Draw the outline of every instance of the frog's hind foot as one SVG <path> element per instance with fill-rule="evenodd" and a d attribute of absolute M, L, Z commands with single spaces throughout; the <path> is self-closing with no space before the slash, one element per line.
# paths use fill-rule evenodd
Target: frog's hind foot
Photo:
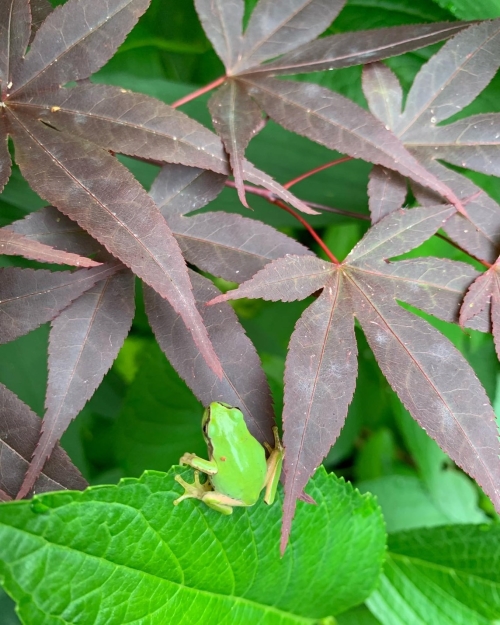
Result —
<path fill-rule="evenodd" d="M 172 504 L 177 505 L 186 498 L 194 498 L 202 500 L 205 494 L 213 489 L 208 481 L 208 480 L 202 485 L 199 479 L 199 471 L 194 471 L 194 483 L 192 484 L 187 483 L 180 475 L 176 475 L 174 479 L 185 489 L 185 493 L 175 500 Z"/>

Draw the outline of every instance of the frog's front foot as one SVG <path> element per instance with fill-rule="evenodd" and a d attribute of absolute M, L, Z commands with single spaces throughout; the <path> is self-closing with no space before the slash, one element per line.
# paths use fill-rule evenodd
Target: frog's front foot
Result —
<path fill-rule="evenodd" d="M 194 484 L 189 484 L 178 475 L 175 476 L 175 480 L 185 489 L 185 493 L 178 498 L 172 503 L 177 506 L 182 500 L 189 498 L 194 498 L 202 500 L 205 494 L 213 489 L 208 481 L 203 484 L 200 483 L 199 476 L 199 471 L 195 471 L 194 476 Z M 195 454 L 184 454 L 188 456 Z"/>
<path fill-rule="evenodd" d="M 193 459 L 197 458 L 196 454 L 192 453 L 184 453 L 182 457 L 180 459 L 178 464 L 191 466 L 193 461 Z"/>

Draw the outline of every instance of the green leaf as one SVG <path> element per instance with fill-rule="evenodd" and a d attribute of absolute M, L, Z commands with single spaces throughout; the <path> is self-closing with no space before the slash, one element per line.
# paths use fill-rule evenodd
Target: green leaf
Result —
<path fill-rule="evenodd" d="M 431 500 L 444 516 L 443 523 L 479 523 L 487 521 L 486 515 L 478 508 L 478 490 L 472 481 L 464 474 L 455 468 L 454 464 L 440 448 L 412 418 L 398 401 L 399 405 L 395 411 L 396 420 L 401 431 L 406 444 L 418 468 L 418 472 L 423 482 L 423 486 Z"/>
<path fill-rule="evenodd" d="M 280 505 L 266 506 L 262 501 L 252 508 L 236 509 L 228 519 L 197 501 L 185 501 L 176 508 L 171 504 L 181 491 L 171 473 L 146 472 L 139 480 L 128 478 L 116 486 L 93 487 L 81 492 L 54 493 L 0 506 L 0 578 L 7 592 L 16 600 L 23 623 L 33 625 L 81 621 L 83 609 L 85 622 L 104 622 L 109 625 L 127 622 L 191 624 L 252 623 L 279 625 L 306 624 L 346 610 L 364 600 L 377 584 L 385 549 L 385 532 L 380 510 L 371 496 L 361 496 L 352 486 L 320 469 L 307 488 L 317 505 L 299 504 L 290 545 L 283 558 L 279 558 Z M 182 472 L 185 479 L 193 478 L 191 470 Z"/>
<path fill-rule="evenodd" d="M 12 391 L 23 401 L 29 405 L 39 415 L 43 415 L 44 398 L 47 379 L 47 363 L 48 323 L 25 335 L 18 338 L 14 341 L 2 344 L 0 348 L 0 381 Z"/>
<path fill-rule="evenodd" d="M 433 0 L 440 6 L 449 11 L 458 18 L 466 20 L 483 19 L 492 19 L 500 16 L 500 2 L 497 0 Z"/>
<path fill-rule="evenodd" d="M 383 511 L 389 532 L 454 523 L 481 523 L 487 521 L 487 517 L 478 506 L 479 491 L 476 485 L 461 471 L 457 469 L 452 461 L 411 417 L 396 397 L 392 396 L 393 413 L 406 446 L 416 467 L 416 471 L 408 466 L 400 464 L 392 473 L 407 473 L 388 475 L 389 471 L 375 470 L 387 456 L 380 453 L 384 448 L 380 443 L 393 432 L 386 429 L 378 430 L 368 441 L 357 458 L 357 471 L 362 481 L 357 485 L 361 492 L 370 492 L 376 496 Z"/>
<path fill-rule="evenodd" d="M 115 437 L 116 453 L 119 463 L 127 475 L 138 476 L 147 468 L 166 471 L 172 464 L 177 463 L 182 454 L 187 451 L 203 455 L 206 451 L 201 429 L 202 407 L 169 363 L 153 339 L 141 340 L 142 345 L 131 358 L 135 360 L 135 367 L 121 359 L 120 366 L 128 369 L 130 373 L 134 370 L 138 371 L 128 389 L 115 425 Z"/>
<path fill-rule="evenodd" d="M 372 434 L 361 449 L 356 459 L 355 468 L 357 479 L 361 480 L 365 480 L 377 478 L 394 473 L 394 460 L 396 453 L 396 447 L 393 432 L 388 428 L 381 428 Z"/>
<path fill-rule="evenodd" d="M 337 619 L 337 625 L 379 625 L 380 621 L 373 616 L 365 605 L 359 606 L 340 615 Z"/>
<path fill-rule="evenodd" d="M 394 534 L 389 539 L 389 553 L 380 586 L 368 600 L 366 604 L 383 625 L 427 625 L 435 623 L 441 625 L 488 625 L 500 617 L 500 569 L 498 565 L 498 542 L 500 538 L 500 524 L 469 526 L 452 526 Z"/>
<path fill-rule="evenodd" d="M 369 492 L 375 496 L 382 509 L 389 533 L 427 526 L 427 527 L 442 525 L 451 521 L 450 517 L 432 497 L 422 480 L 415 476 L 409 475 L 391 475 L 372 480 L 367 480 L 356 484 L 361 492 Z M 462 493 L 459 488 L 455 487 L 452 492 L 453 498 L 460 497 Z M 466 500 L 466 507 L 472 504 L 477 507 L 477 494 L 473 495 L 472 503 Z M 471 496 L 467 489 L 465 494 Z"/>
<path fill-rule="evenodd" d="M 15 605 L 11 598 L 0 588 L 0 613 L 2 616 L 2 625 L 19 625 L 20 622 L 14 610 Z"/>

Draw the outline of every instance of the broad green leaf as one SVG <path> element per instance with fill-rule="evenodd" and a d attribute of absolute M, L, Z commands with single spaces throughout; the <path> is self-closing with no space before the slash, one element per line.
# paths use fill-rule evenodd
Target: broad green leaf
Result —
<path fill-rule="evenodd" d="M 388 532 L 397 532 L 417 528 L 438 526 L 450 523 L 485 523 L 486 517 L 478 508 L 478 494 L 476 489 L 467 477 L 453 469 L 441 471 L 440 479 L 435 479 L 431 487 L 423 480 L 415 475 L 387 475 L 376 479 L 360 482 L 356 484 L 362 493 L 369 492 L 376 496 L 384 515 Z"/>
<path fill-rule="evenodd" d="M 186 450 L 203 456 L 206 448 L 203 440 L 201 427 L 202 407 L 166 359 L 157 344 L 152 340 L 142 340 L 142 345 L 135 357 L 137 372 L 126 393 L 122 407 L 114 426 L 114 445 L 119 464 L 125 470 L 127 475 L 138 476 L 147 468 L 159 470 L 166 470 L 177 461 Z"/>
<path fill-rule="evenodd" d="M 436 506 L 441 512 L 448 523 L 475 523 L 487 521 L 485 515 L 477 508 L 478 492 L 472 482 L 461 472 L 457 471 L 450 460 L 437 444 L 410 416 L 403 406 L 398 402 L 399 406 L 395 406 L 394 412 L 398 426 L 415 463 L 424 488 Z"/>
<path fill-rule="evenodd" d="M 354 469 L 357 480 L 361 481 L 382 478 L 383 476 L 392 475 L 395 471 L 396 444 L 395 437 L 391 429 L 383 427 L 374 431 L 364 443 L 356 456 Z"/>
<path fill-rule="evenodd" d="M 117 486 L 96 487 L 80 492 L 39 496 L 31 502 L 8 503 L 0 507 L 0 576 L 7 592 L 16 600 L 24 625 L 49 625 L 82 618 L 82 610 L 86 621 L 110 625 L 134 622 L 190 624 L 201 621 L 208 625 L 229 622 L 236 624 L 305 625 L 346 610 L 364 600 L 377 583 L 384 554 L 384 526 L 374 498 L 360 495 L 348 484 L 321 470 L 307 488 L 318 504 L 314 506 L 300 503 L 290 545 L 282 560 L 279 556 L 280 505 L 266 506 L 261 502 L 251 508 L 235 510 L 229 519 L 198 502 L 186 501 L 177 507 L 171 505 L 182 489 L 173 481 L 174 470 L 168 475 L 147 471 L 140 480 L 126 479 Z M 182 472 L 186 480 L 192 476 L 191 470 Z"/>
<path fill-rule="evenodd" d="M 0 382 L 6 386 L 33 410 L 40 415 L 43 414 L 47 377 L 48 323 L 25 335 L 18 338 L 12 342 L 0 345 Z"/>
<path fill-rule="evenodd" d="M 340 615 L 336 619 L 337 625 L 378 625 L 380 622 L 370 612 L 365 605 L 354 608 Z"/>
<path fill-rule="evenodd" d="M 0 614 L 2 614 L 2 625 L 20 625 L 20 622 L 15 612 L 15 604 L 9 596 L 5 592 L 1 587 L 0 590 Z"/>
<path fill-rule="evenodd" d="M 500 4 L 499 0 L 434 0 L 438 5 L 448 10 L 458 18 L 470 20 L 479 19 L 491 19 L 500 17 Z"/>
<path fill-rule="evenodd" d="M 367 604 L 373 614 L 385 625 L 427 625 L 435 623 L 441 625 L 485 625 L 498 622 L 500 615 L 500 579 L 498 563 L 498 543 L 500 536 L 500 525 L 452 526 L 394 534 L 389 539 L 389 552 L 380 586 L 368 600 Z"/>

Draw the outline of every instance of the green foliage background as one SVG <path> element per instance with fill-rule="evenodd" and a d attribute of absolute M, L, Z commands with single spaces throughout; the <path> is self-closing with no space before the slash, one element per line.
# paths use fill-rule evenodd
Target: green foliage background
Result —
<path fill-rule="evenodd" d="M 353 482 L 362 491 L 376 494 L 389 532 L 414 531 L 389 537 L 388 558 L 381 584 L 366 604 L 337 616 L 338 624 L 489 624 L 500 618 L 498 563 L 498 547 L 498 522 L 490 503 L 473 482 L 459 470 L 408 415 L 382 375 L 361 332 L 357 328 L 360 359 L 357 388 L 343 432 L 324 463 L 326 469 Z M 64 436 L 62 444 L 91 485 L 115 483 L 122 477 L 138 477 L 146 470 L 167 471 L 187 449 L 203 455 L 204 445 L 200 429 L 202 407 L 159 351 L 145 316 L 139 289 L 137 313 L 130 336 L 100 388 Z M 223 68 L 202 31 L 191 0 L 152 0 L 151 6 L 119 50 L 93 80 L 119 85 L 170 102 L 223 74 Z M 329 33 L 444 20 L 500 17 L 500 0 L 349 0 Z M 298 317 L 309 301 L 291 304 L 242 301 L 234 304 L 240 319 L 259 352 L 272 389 L 278 419 L 282 405 L 282 378 L 287 342 Z M 0 380 L 42 416 L 47 372 L 47 327 L 43 327 L 0 348 Z M 282 182 L 334 158 L 331 152 L 270 122 L 249 147 L 248 158 Z M 367 213 L 366 183 L 370 165 L 353 160 L 311 177 L 294 188 L 299 197 L 352 211 Z M 500 415 L 499 368 L 491 337 L 472 331 L 466 332 L 428 317 L 464 354 L 477 373 Z M 367 228 L 366 222 L 325 213 L 309 220 L 341 259 Z M 0 198 L 0 225 L 4 225 L 43 205 L 16 170 Z M 301 76 L 297 79 L 318 82 L 366 106 L 360 87 L 360 67 Z M 253 216 L 299 239 L 319 253 L 314 243 L 289 215 L 252 196 Z M 440 44 L 386 61 L 408 89 L 421 64 L 437 50 Z M 459 115 L 500 110 L 500 76 L 496 77 L 480 96 Z M 435 238 L 411 254 L 462 258 L 461 253 Z M 226 189 L 208 209 L 245 213 L 233 190 Z M 158 171 L 155 167 L 122 158 L 147 189 Z M 182 107 L 187 114 L 210 126 L 205 96 Z M 467 174 L 491 195 L 500 201 L 498 180 L 471 173 Z M 0 594 L 1 625 L 19 623 L 6 594 Z M 467 597 L 454 591 L 458 580 L 472 589 Z M 427 544 L 427 554 L 417 562 L 415 545 Z M 11 260 L 0 258 L 2 267 L 12 263 L 30 266 L 29 261 Z M 490 523 L 482 533 L 469 524 Z M 415 528 L 448 525 L 448 529 L 420 530 Z M 444 554 L 441 562 L 435 562 L 438 551 Z M 439 566 L 439 576 L 428 575 Z M 247 0 L 249 11 L 256 0 Z"/>

